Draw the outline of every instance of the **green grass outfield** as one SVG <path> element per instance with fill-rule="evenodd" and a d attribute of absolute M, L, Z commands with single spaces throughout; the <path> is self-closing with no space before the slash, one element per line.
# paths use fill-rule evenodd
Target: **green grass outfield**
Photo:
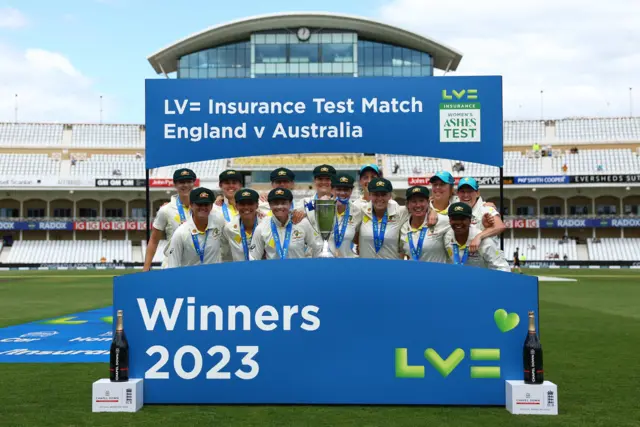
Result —
<path fill-rule="evenodd" d="M 92 414 L 91 409 L 91 383 L 107 374 L 107 364 L 0 364 L 0 426 L 175 426 L 180 425 L 263 426 L 498 426 L 502 424 L 514 426 L 640 426 L 640 270 L 616 270 L 604 269 L 582 270 L 530 270 L 531 274 L 576 278 L 577 282 L 540 282 L 542 344 L 545 352 L 546 378 L 558 384 L 559 416 L 513 416 L 503 408 L 469 407 L 229 406 L 146 406 L 136 414 Z M 0 273 L 0 327 L 23 323 L 111 305 L 111 276 L 124 271 L 8 271 Z"/>

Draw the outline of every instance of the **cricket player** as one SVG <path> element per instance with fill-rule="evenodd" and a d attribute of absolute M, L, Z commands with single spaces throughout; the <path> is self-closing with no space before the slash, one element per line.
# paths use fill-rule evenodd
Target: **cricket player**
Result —
<path fill-rule="evenodd" d="M 255 231 L 249 255 L 255 260 L 268 259 L 289 259 L 305 257 L 305 246 L 309 247 L 314 257 L 321 252 L 323 245 L 322 238 L 313 228 L 307 219 L 303 218 L 297 225 L 291 221 L 291 208 L 293 196 L 290 190 L 285 188 L 273 188 L 268 195 L 268 201 L 272 214 L 261 221 Z"/>
<path fill-rule="evenodd" d="M 498 236 L 503 233 L 506 227 L 501 219 L 500 214 L 495 208 L 486 204 L 480 195 L 479 187 L 476 180 L 472 177 L 465 177 L 459 180 L 457 193 L 459 200 L 471 206 L 473 215 L 471 224 L 481 231 L 473 240 L 469 246 L 471 252 L 475 252 L 479 247 L 483 239 L 492 237 L 495 243 L 499 246 Z M 493 220 L 493 225 L 487 228 L 483 223 L 485 215 L 489 215 Z"/>
<path fill-rule="evenodd" d="M 200 187 L 190 191 L 190 206 L 192 214 L 190 218 L 176 230 L 170 242 L 168 266 L 170 268 L 217 263 L 221 263 L 221 252 L 222 230 L 226 223 L 222 215 L 218 212 L 212 212 L 215 197 L 213 192 L 207 188 Z"/>
<path fill-rule="evenodd" d="M 312 197 L 307 197 L 302 200 L 302 206 L 307 218 L 314 228 L 317 230 L 316 220 L 313 212 L 314 210 L 314 200 L 321 197 L 326 196 L 333 197 L 332 190 L 332 178 L 336 175 L 336 171 L 333 166 L 324 164 L 325 165 L 320 165 L 314 168 L 313 172 L 314 186 L 317 193 Z"/>
<path fill-rule="evenodd" d="M 235 192 L 234 198 L 236 207 L 239 214 L 226 223 L 223 230 L 223 235 L 228 242 L 230 249 L 233 261 L 250 261 L 250 249 L 252 244 L 252 240 L 258 225 L 261 220 L 258 215 L 259 195 L 254 189 L 243 188 Z"/>
<path fill-rule="evenodd" d="M 164 236 L 167 241 L 167 244 L 164 250 L 164 258 L 162 264 L 163 269 L 167 267 L 168 253 L 170 241 L 174 233 L 181 224 L 187 221 L 190 216 L 190 193 L 194 186 L 197 177 L 194 171 L 190 169 L 185 168 L 174 171 L 173 180 L 177 194 L 172 196 L 170 202 L 162 206 L 158 211 L 152 226 L 152 232 L 147 247 L 144 264 L 143 271 L 150 271 L 153 259 L 157 250 L 158 243 Z"/>
<path fill-rule="evenodd" d="M 428 215 L 430 211 L 430 193 L 427 187 L 423 186 L 414 186 L 406 189 L 406 205 L 410 216 L 401 228 L 401 238 L 404 253 L 411 260 L 415 261 L 445 263 L 449 263 L 449 259 L 444 244 L 444 239 L 446 231 L 434 232 L 434 226 L 428 226 Z"/>
<path fill-rule="evenodd" d="M 332 180 L 332 192 L 334 193 L 336 201 L 336 218 L 333 231 L 328 240 L 330 251 L 338 258 L 354 258 L 358 256 L 352 249 L 354 240 L 356 239 L 362 220 L 362 210 L 351 200 L 355 179 L 350 175 L 341 173 L 334 176 Z M 309 214 L 313 217 L 313 211 Z"/>
<path fill-rule="evenodd" d="M 472 240 L 480 233 L 479 229 L 471 224 L 473 216 L 472 208 L 467 204 L 463 202 L 455 202 L 449 207 L 448 212 L 451 228 L 445 235 L 445 245 L 449 259 L 454 264 L 480 267 L 509 272 L 511 271 L 510 267 L 503 254 L 492 238 L 483 239 L 477 251 L 471 252 L 469 246 Z"/>
<path fill-rule="evenodd" d="M 279 188 L 284 188 L 292 191 L 295 186 L 295 173 L 287 168 L 282 167 L 274 170 L 270 173 L 270 178 L 272 189 Z M 259 210 L 263 215 L 267 216 L 271 215 L 270 206 L 268 202 L 268 195 L 262 194 L 260 199 Z M 294 201 L 292 199 L 291 207 L 291 211 L 295 210 L 296 208 Z M 303 210 L 301 206 L 299 210 Z"/>
<path fill-rule="evenodd" d="M 242 174 L 237 171 L 232 169 L 228 169 L 219 174 L 219 186 L 223 193 L 223 197 L 218 197 L 214 205 L 213 210 L 221 213 L 227 223 L 228 223 L 238 216 L 234 194 L 242 187 L 243 181 Z M 231 251 L 230 244 L 227 239 L 223 239 L 222 244 L 222 262 L 229 262 L 233 261 L 233 257 Z"/>
<path fill-rule="evenodd" d="M 354 199 L 354 203 L 361 209 L 363 209 L 371 199 L 369 193 L 368 188 L 368 184 L 375 178 L 383 178 L 382 173 L 377 165 L 373 164 L 367 164 L 362 166 L 359 173 L 359 185 L 361 190 L 361 194 L 359 198 Z M 392 198 L 389 202 L 390 205 L 398 205 L 396 201 Z"/>
<path fill-rule="evenodd" d="M 406 207 L 390 203 L 394 191 L 391 182 L 383 178 L 374 178 L 369 183 L 367 188 L 371 201 L 367 202 L 363 210 L 362 222 L 360 226 L 358 243 L 359 257 L 364 258 L 402 259 L 403 250 L 400 235 L 401 228 L 409 216 Z"/>

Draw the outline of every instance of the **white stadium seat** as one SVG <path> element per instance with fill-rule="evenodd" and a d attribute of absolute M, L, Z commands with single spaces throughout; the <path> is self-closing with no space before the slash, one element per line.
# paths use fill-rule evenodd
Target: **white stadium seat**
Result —
<path fill-rule="evenodd" d="M 557 142 L 615 142 L 640 141 L 640 117 L 622 117 L 620 118 L 584 118 L 559 120 L 555 121 L 556 133 Z"/>
<path fill-rule="evenodd" d="M 0 123 L 0 146 L 7 147 L 51 147 L 60 146 L 62 142 L 64 125 L 60 124 L 15 123 Z"/>
<path fill-rule="evenodd" d="M 542 143 L 545 138 L 545 123 L 542 121 L 505 121 L 503 125 L 503 137 L 505 145 L 520 145 L 531 146 L 534 142 Z"/>
<path fill-rule="evenodd" d="M 25 240 L 21 241 L 14 241 L 12 248 L 6 263 L 100 263 L 103 256 L 108 264 L 114 261 L 133 262 L 132 249 L 132 244 L 130 240 L 112 240 L 100 241 L 96 240 L 78 241 L 67 240 L 57 241 Z"/>
<path fill-rule="evenodd" d="M 100 125 L 79 124 L 73 125 L 72 138 L 72 147 L 97 148 L 144 148 L 144 143 L 139 125 Z"/>
<path fill-rule="evenodd" d="M 562 261 L 565 254 L 567 255 L 569 261 L 573 261 L 578 260 L 577 245 L 575 241 L 570 239 L 569 241 L 561 243 L 559 239 L 547 238 L 520 238 L 510 239 L 504 238 L 504 252 L 507 260 L 512 260 L 516 248 L 519 248 L 520 256 L 525 256 L 527 260 L 534 261 L 540 261 L 549 260 L 549 254 L 559 254 L 558 260 Z"/>
<path fill-rule="evenodd" d="M 590 260 L 599 261 L 636 261 L 640 259 L 640 238 L 601 238 L 598 243 L 594 243 L 592 238 L 587 240 L 587 244 Z"/>
<path fill-rule="evenodd" d="M 71 175 L 96 178 L 121 178 L 125 179 L 136 178 L 145 178 L 145 164 L 143 156 L 139 158 L 135 155 L 131 154 L 94 154 L 85 160 L 78 160 L 74 166 L 71 166 Z M 120 172 L 118 176 L 114 174 L 116 170 Z"/>
<path fill-rule="evenodd" d="M 562 168 L 565 163 L 567 166 L 567 174 L 612 174 L 629 173 L 631 174 L 640 172 L 640 158 L 630 149 L 611 149 L 607 150 L 597 149 L 586 149 L 582 150 L 578 150 L 578 153 L 572 154 L 567 152 L 555 153 L 552 158 L 552 164 L 554 172 L 559 174 L 563 173 Z"/>
<path fill-rule="evenodd" d="M 27 154 L 3 153 L 0 157 L 0 175 L 9 176 L 57 176 L 60 172 L 60 162 L 54 159 L 47 154 Z"/>

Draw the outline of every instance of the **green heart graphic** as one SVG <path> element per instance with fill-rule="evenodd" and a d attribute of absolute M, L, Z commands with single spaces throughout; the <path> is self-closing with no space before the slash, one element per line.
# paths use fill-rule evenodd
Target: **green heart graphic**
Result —
<path fill-rule="evenodd" d="M 495 311 L 494 316 L 495 323 L 502 332 L 507 332 L 515 328 L 519 323 L 520 319 L 517 313 L 507 313 L 507 311 L 503 309 L 499 309 Z"/>
<path fill-rule="evenodd" d="M 456 367 L 464 358 L 465 354 L 464 350 L 459 348 L 453 351 L 446 360 L 443 360 L 437 352 L 431 348 L 430 348 L 425 351 L 424 356 L 432 365 L 443 377 L 447 377 Z"/>

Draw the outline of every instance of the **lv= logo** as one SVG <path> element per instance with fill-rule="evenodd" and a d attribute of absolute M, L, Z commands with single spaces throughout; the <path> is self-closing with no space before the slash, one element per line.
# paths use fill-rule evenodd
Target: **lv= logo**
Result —
<path fill-rule="evenodd" d="M 444 359 L 440 355 L 434 348 L 427 348 L 424 353 L 425 358 L 437 372 L 439 372 L 445 378 L 451 374 L 465 358 L 466 354 L 462 348 L 457 348 Z M 425 366 L 419 365 L 409 365 L 408 360 L 408 348 L 395 348 L 395 374 L 397 378 L 425 378 Z M 494 320 L 499 330 L 504 333 L 513 330 L 519 323 L 519 316 L 515 313 L 509 313 L 503 309 L 499 309 L 494 312 Z M 472 348 L 470 351 L 470 358 L 473 361 L 484 362 L 500 362 L 500 349 L 490 348 Z M 490 366 L 474 365 L 470 367 L 470 377 L 476 379 L 499 379 L 501 375 L 500 366 Z"/>

